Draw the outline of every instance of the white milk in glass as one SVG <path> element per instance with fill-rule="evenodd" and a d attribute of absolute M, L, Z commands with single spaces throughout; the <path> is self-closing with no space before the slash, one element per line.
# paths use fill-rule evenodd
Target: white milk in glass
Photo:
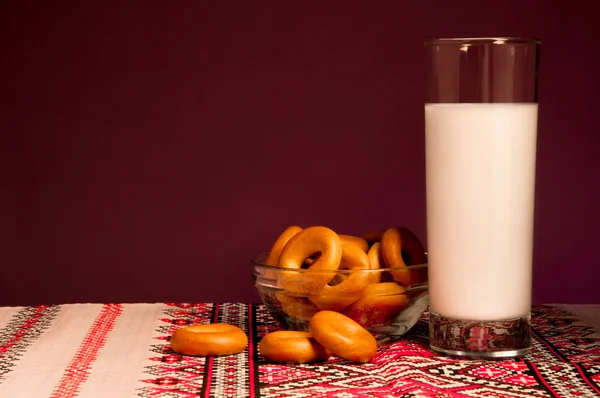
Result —
<path fill-rule="evenodd" d="M 469 104 L 425 104 L 426 128 L 426 155 L 429 270 L 430 298 L 430 310 L 448 318 L 482 320 L 499 320 L 523 317 L 529 315 L 531 304 L 532 251 L 537 121 L 537 104 L 501 104 L 497 103 Z"/>

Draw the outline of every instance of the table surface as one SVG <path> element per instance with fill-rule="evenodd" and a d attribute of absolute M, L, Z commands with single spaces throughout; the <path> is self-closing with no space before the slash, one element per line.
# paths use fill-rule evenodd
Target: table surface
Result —
<path fill-rule="evenodd" d="M 531 352 L 521 359 L 488 361 L 460 360 L 435 355 L 427 347 L 427 312 L 416 327 L 400 340 L 380 346 L 376 357 L 368 364 L 354 364 L 337 357 L 323 363 L 298 365 L 267 364 L 257 353 L 257 344 L 266 333 L 279 329 L 262 305 L 241 303 L 156 303 L 152 304 L 73 304 L 27 307 L 0 307 L 0 398 L 133 397 L 328 397 L 347 398 L 370 397 L 600 397 L 600 305 L 551 305 L 535 306 L 532 311 L 533 345 Z M 245 351 L 236 355 L 209 358 L 178 355 L 169 348 L 168 337 L 178 328 L 192 323 L 225 322 L 240 326 L 248 334 L 250 343 Z"/>

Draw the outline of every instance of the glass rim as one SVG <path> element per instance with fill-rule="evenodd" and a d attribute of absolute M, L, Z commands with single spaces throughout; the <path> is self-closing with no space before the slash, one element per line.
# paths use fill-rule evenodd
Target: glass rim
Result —
<path fill-rule="evenodd" d="M 446 38 L 437 38 L 427 39 L 424 41 L 425 45 L 439 45 L 443 44 L 458 45 L 466 45 L 489 44 L 499 45 L 516 44 L 541 44 L 541 40 L 536 37 L 458 37 L 454 38 L 448 37 Z"/>

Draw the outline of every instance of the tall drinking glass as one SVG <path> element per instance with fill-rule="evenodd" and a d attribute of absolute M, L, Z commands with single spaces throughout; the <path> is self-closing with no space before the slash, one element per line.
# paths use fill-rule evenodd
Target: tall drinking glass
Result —
<path fill-rule="evenodd" d="M 427 41 L 425 46 L 427 82 L 425 110 L 427 221 L 430 303 L 430 345 L 434 351 L 445 354 L 472 357 L 515 357 L 527 353 L 531 343 L 530 313 L 531 309 L 533 228 L 537 127 L 537 77 L 540 41 L 533 38 L 450 38 Z"/>

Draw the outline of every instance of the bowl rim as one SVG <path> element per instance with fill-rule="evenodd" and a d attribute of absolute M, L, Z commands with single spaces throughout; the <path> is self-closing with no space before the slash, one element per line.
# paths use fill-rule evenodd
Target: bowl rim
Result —
<path fill-rule="evenodd" d="M 320 269 L 316 270 L 308 268 L 287 268 L 269 265 L 262 263 L 259 259 L 265 260 L 268 252 L 265 253 L 261 253 L 250 261 L 254 267 L 262 268 L 268 270 L 303 273 L 310 274 L 317 274 L 329 273 L 346 275 L 347 274 L 362 274 L 396 272 L 400 270 L 408 270 L 428 268 L 428 263 L 417 264 L 404 266 L 392 267 L 386 267 L 375 269 L 346 269 L 324 270 Z"/>

